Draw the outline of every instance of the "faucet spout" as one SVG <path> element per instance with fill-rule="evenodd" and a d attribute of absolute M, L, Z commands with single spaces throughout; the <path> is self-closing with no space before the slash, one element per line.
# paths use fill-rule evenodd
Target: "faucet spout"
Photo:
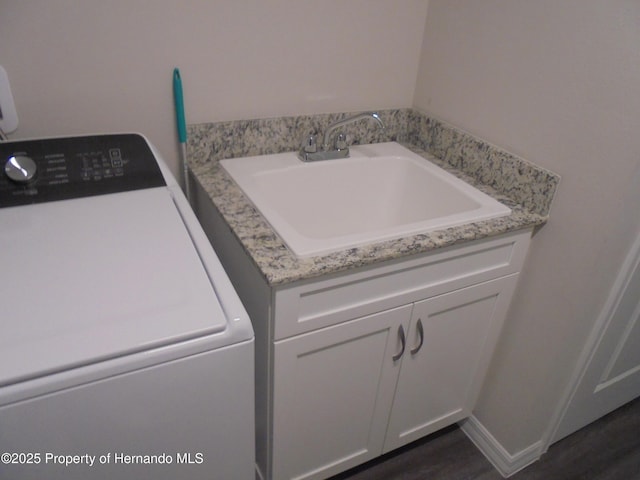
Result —
<path fill-rule="evenodd" d="M 332 147 L 328 144 L 333 133 L 338 129 L 344 126 L 357 121 L 370 118 L 375 120 L 377 122 L 381 129 L 385 130 L 385 126 L 380 118 L 378 112 L 365 112 L 342 120 L 335 123 L 329 126 L 325 132 L 323 137 L 322 150 L 327 151 Z"/>

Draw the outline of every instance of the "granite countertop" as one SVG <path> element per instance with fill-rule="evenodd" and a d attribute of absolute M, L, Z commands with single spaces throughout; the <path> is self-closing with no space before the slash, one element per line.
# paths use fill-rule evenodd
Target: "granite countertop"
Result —
<path fill-rule="evenodd" d="M 383 138 L 366 138 L 366 134 L 354 133 L 357 143 L 370 143 L 374 141 L 397 141 L 422 156 L 511 208 L 512 213 L 507 216 L 383 242 L 361 246 L 310 258 L 299 258 L 294 255 L 222 167 L 218 164 L 218 159 L 295 150 L 291 145 L 278 145 L 264 146 L 264 139 L 255 138 L 256 131 L 268 130 L 267 139 L 279 138 L 269 135 L 275 126 L 293 122 L 298 130 L 310 130 L 309 122 L 317 121 L 320 116 L 273 119 L 249 122 L 231 122 L 190 126 L 189 167 L 197 180 L 270 285 L 275 286 L 410 256 L 474 240 L 541 225 L 547 221 L 552 198 L 559 182 L 559 177 L 524 160 L 502 151 L 450 126 L 412 110 L 380 111 L 388 127 Z M 245 139 L 253 145 L 262 145 L 257 153 L 250 147 L 238 147 L 239 142 L 224 142 L 224 136 Z M 220 144 L 233 144 L 239 151 L 233 152 L 220 151 Z M 325 123 L 335 120 L 329 117 L 319 119 Z M 290 133 L 285 138 L 303 138 Z"/>

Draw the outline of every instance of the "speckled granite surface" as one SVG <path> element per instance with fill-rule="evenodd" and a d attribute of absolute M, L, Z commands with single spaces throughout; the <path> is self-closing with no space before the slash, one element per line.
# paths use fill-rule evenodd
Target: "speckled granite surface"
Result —
<path fill-rule="evenodd" d="M 270 285 L 279 285 L 425 252 L 465 242 L 541 225 L 547 220 L 552 199 L 559 182 L 558 176 L 439 121 L 410 109 L 378 111 L 387 128 L 383 131 L 365 121 L 352 124 L 345 130 L 350 144 L 362 144 L 386 141 L 397 141 L 500 201 L 513 210 L 509 216 L 349 249 L 321 256 L 301 259 L 291 253 L 280 238 L 218 163 L 220 159 L 282 152 L 296 150 L 306 134 L 323 131 L 332 122 L 347 117 L 350 113 L 213 123 L 188 126 L 188 153 L 190 169 Z"/>
<path fill-rule="evenodd" d="M 454 127 L 415 111 L 410 111 L 406 141 L 423 149 L 452 167 L 465 173 L 474 178 L 478 183 L 490 186 L 520 204 L 528 210 L 543 215 L 548 215 L 552 200 L 560 180 L 559 176 L 468 134 Z"/>

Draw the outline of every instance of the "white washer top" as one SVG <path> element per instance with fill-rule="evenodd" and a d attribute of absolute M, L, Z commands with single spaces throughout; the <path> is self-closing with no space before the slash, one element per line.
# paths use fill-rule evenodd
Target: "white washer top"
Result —
<path fill-rule="evenodd" d="M 0 287 L 0 386 L 191 339 L 224 331 L 228 328 L 227 319 L 218 301 L 207 273 L 168 189 L 160 187 L 107 195 L 0 209 L 0 267 L 3 272 Z"/>

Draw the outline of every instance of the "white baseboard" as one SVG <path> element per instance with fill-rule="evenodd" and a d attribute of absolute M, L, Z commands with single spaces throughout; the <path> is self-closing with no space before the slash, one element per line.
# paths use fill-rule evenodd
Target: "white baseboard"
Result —
<path fill-rule="evenodd" d="M 473 415 L 459 424 L 461 429 L 498 471 L 502 476 L 506 478 L 512 475 L 538 460 L 544 451 L 542 439 L 539 441 L 520 451 L 515 454 L 510 454 Z"/>

